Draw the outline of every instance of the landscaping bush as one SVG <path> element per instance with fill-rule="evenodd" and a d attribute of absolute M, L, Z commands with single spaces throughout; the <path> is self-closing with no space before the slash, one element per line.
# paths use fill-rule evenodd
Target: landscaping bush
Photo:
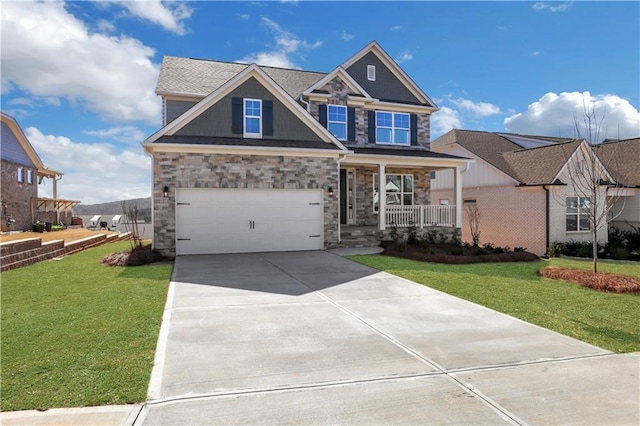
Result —
<path fill-rule="evenodd" d="M 148 264 L 165 260 L 164 256 L 160 254 L 157 250 L 152 249 L 151 245 L 144 245 L 142 246 L 137 246 L 127 251 L 113 253 L 104 257 L 101 262 L 110 266 L 138 266 Z"/>
<path fill-rule="evenodd" d="M 547 250 L 547 253 L 549 257 L 559 257 L 561 253 L 562 255 L 563 249 L 563 244 L 559 242 L 555 242 L 551 243 Z"/>
<path fill-rule="evenodd" d="M 461 264 L 491 262 L 502 262 L 535 261 L 540 259 L 537 255 L 524 251 L 512 251 L 507 248 L 499 247 L 490 244 L 486 244 L 481 247 L 475 247 L 467 243 L 463 244 L 447 243 L 437 243 L 429 244 L 429 238 L 425 238 L 414 244 L 410 244 L 407 242 L 396 242 L 390 241 L 383 244 L 384 250 L 383 255 L 393 256 L 429 262 L 452 264 Z M 437 237 L 433 234 L 434 239 Z"/>

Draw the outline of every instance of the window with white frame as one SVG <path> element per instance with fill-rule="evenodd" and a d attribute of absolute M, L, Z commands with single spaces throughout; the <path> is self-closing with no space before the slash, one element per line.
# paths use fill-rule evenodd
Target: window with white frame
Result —
<path fill-rule="evenodd" d="M 589 214 L 591 207 L 591 201 L 589 197 L 566 197 L 566 232 L 577 231 L 590 231 Z"/>
<path fill-rule="evenodd" d="M 24 181 L 23 174 L 23 168 L 18 168 L 17 171 L 17 180 L 18 182 L 22 182 Z"/>
<path fill-rule="evenodd" d="M 27 170 L 27 183 L 31 184 L 33 183 L 32 170 Z"/>
<path fill-rule="evenodd" d="M 244 98 L 244 137 L 262 137 L 262 101 L 258 99 L 254 99 Z"/>
<path fill-rule="evenodd" d="M 385 144 L 410 145 L 410 115 L 405 113 L 399 113 L 380 111 L 376 111 L 376 143 L 381 144 Z"/>
<path fill-rule="evenodd" d="M 413 174 L 386 174 L 386 205 L 413 205 L 414 201 L 414 195 Z M 373 199 L 373 208 L 374 212 L 378 212 L 379 208 L 378 202 L 379 198 L 379 181 L 378 174 L 374 174 L 373 179 L 374 196 Z"/>
<path fill-rule="evenodd" d="M 327 127 L 330 132 L 340 140 L 347 140 L 347 110 L 346 106 L 336 105 L 328 105 L 327 114 Z"/>

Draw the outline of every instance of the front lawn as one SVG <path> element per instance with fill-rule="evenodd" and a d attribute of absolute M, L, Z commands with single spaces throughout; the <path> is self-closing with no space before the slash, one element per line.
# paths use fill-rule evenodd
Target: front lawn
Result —
<path fill-rule="evenodd" d="M 490 263 L 463 265 L 450 265 L 422 262 L 386 256 L 351 256 L 350 259 L 473 302 L 615 352 L 631 352 L 640 350 L 640 295 L 607 293 L 600 292 L 570 283 L 542 278 L 536 274 L 538 270 L 549 265 L 589 269 L 590 262 L 562 259 L 547 261 L 519 263 Z M 640 265 L 627 262 L 602 262 L 598 264 L 602 271 L 626 274 L 640 277 Z"/>
<path fill-rule="evenodd" d="M 172 265 L 166 264 L 132 267 L 110 267 L 100 264 L 100 259 L 108 253 L 125 250 L 129 247 L 128 241 L 103 245 L 56 261 L 48 261 L 1 273 L 1 327 L 2 335 L 1 368 L 1 411 L 133 403 L 145 401 Z"/>

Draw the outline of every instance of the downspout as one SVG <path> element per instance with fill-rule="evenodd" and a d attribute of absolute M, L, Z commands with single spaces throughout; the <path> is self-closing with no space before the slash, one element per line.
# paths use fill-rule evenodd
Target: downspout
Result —
<path fill-rule="evenodd" d="M 549 188 L 545 185 L 542 186 L 546 194 L 546 203 L 545 216 L 546 224 L 545 222 L 546 227 L 545 236 L 545 245 L 547 249 L 547 251 L 550 245 L 550 193 Z"/>
<path fill-rule="evenodd" d="M 337 192 L 339 198 L 342 190 L 340 186 L 340 172 L 341 162 L 346 158 L 348 154 L 340 154 L 337 162 L 338 164 L 338 176 L 337 185 L 338 190 Z M 338 200 L 338 235 L 338 244 L 341 244 L 341 229 L 340 206 L 340 201 Z"/>
<path fill-rule="evenodd" d="M 302 103 L 306 105 L 306 110 L 309 114 L 311 112 L 310 109 L 310 102 L 304 100 L 301 93 L 301 95 L 299 95 L 298 100 Z"/>

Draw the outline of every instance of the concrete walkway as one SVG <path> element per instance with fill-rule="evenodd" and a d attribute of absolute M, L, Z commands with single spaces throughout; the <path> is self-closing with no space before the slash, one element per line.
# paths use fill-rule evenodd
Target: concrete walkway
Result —
<path fill-rule="evenodd" d="M 134 424 L 156 425 L 205 424 L 503 424 L 639 424 L 639 357 L 632 354 L 618 355 L 402 279 L 364 266 L 328 252 L 281 253 L 177 257 L 150 385 L 148 403 Z"/>

